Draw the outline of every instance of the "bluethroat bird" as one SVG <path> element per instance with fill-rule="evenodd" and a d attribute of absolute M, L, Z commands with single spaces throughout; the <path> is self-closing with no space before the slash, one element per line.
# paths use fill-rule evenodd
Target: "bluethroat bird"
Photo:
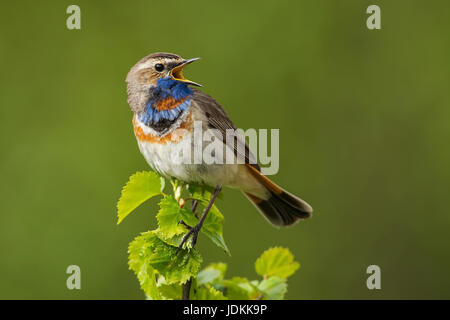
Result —
<path fill-rule="evenodd" d="M 208 95 L 194 87 L 202 86 L 185 78 L 182 73 L 184 67 L 199 59 L 197 58 L 186 60 L 176 54 L 164 53 L 153 53 L 138 61 L 131 69 L 126 77 L 128 98 L 128 102 L 134 114 L 133 121 L 135 133 L 140 151 L 153 170 L 168 178 L 175 178 L 185 183 L 201 184 L 214 187 L 215 191 L 197 226 L 191 229 L 186 236 L 193 236 L 192 242 L 194 246 L 199 231 L 209 209 L 223 186 L 240 189 L 270 223 L 276 226 L 289 226 L 297 221 L 311 216 L 312 208 L 306 202 L 284 190 L 262 174 L 258 163 L 249 160 L 254 158 L 244 138 L 238 137 L 231 141 L 223 141 L 227 130 L 236 128 L 221 105 Z M 236 161 L 223 163 L 183 162 L 175 161 L 173 155 L 187 147 L 193 150 L 204 144 L 202 135 L 194 135 L 194 123 L 200 123 L 203 130 L 212 129 L 221 136 L 219 140 L 224 149 L 229 149 L 236 159 L 240 157 L 246 160 L 242 162 Z"/>

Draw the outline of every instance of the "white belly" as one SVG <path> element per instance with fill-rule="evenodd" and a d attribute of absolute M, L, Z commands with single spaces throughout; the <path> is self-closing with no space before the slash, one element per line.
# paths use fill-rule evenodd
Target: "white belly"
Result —
<path fill-rule="evenodd" d="M 249 173 L 245 165 L 236 163 L 229 164 L 213 163 L 205 162 L 206 157 L 203 157 L 203 152 L 208 145 L 199 137 L 194 138 L 194 134 L 188 133 L 175 142 L 167 141 L 160 143 L 137 139 L 139 148 L 144 157 L 153 170 L 168 178 L 172 177 L 184 182 L 189 183 L 205 184 L 214 187 L 219 185 L 237 188 L 263 198 L 267 196 L 267 192 L 263 186 Z M 200 149 L 202 154 L 200 159 L 195 159 L 194 152 L 198 155 Z M 223 158 L 221 154 L 218 158 Z"/>
<path fill-rule="evenodd" d="M 179 180 L 187 182 L 203 183 L 211 186 L 222 185 L 234 185 L 239 171 L 239 165 L 235 164 L 207 164 L 202 161 L 201 163 L 194 163 L 193 155 L 182 156 L 187 154 L 187 150 L 194 151 L 195 145 L 191 133 L 175 143 L 170 142 L 163 144 L 138 141 L 139 149 L 152 169 L 164 176 L 177 178 Z"/>

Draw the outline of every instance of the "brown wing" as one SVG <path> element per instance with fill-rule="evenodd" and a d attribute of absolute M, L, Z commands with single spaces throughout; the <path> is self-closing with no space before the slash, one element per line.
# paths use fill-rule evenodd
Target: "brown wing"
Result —
<path fill-rule="evenodd" d="M 194 92 L 193 99 L 199 108 L 205 113 L 208 123 L 209 128 L 217 129 L 221 133 L 223 138 L 225 139 L 227 129 L 236 129 L 236 128 L 221 105 L 208 95 L 197 89 L 193 89 Z M 260 171 L 260 166 L 256 163 L 256 159 L 250 150 L 245 140 L 243 137 L 235 136 L 234 141 L 226 141 L 227 145 L 234 150 L 236 156 L 245 158 L 245 163 L 250 165 L 259 171 Z M 245 155 L 241 154 L 244 149 Z"/>

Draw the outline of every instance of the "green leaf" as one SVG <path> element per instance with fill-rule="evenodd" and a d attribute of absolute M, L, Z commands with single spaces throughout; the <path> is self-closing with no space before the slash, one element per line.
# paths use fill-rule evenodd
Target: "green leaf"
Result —
<path fill-rule="evenodd" d="M 194 227 L 198 222 L 198 221 L 193 212 L 189 209 L 185 207 L 181 208 L 173 196 L 167 196 L 161 201 L 160 206 L 161 208 L 157 216 L 159 227 L 156 232 L 157 235 L 169 245 L 178 247 L 181 243 L 183 237 L 187 234 L 188 230 L 184 225 L 178 223 L 181 219 L 189 226 Z M 217 207 L 213 205 L 208 214 L 200 231 L 213 241 L 214 243 L 229 255 L 231 255 L 223 237 L 223 223 L 224 217 Z M 192 236 L 182 247 L 189 250 L 192 246 Z"/>
<path fill-rule="evenodd" d="M 205 220 L 201 230 L 203 234 L 204 234 L 215 244 L 229 255 L 231 255 L 229 250 L 225 242 L 223 235 L 223 222 L 224 218 L 222 214 L 214 204 L 210 210 Z"/>
<path fill-rule="evenodd" d="M 159 231 L 158 235 L 162 235 L 164 239 L 169 239 L 177 235 L 183 234 L 187 233 L 187 228 L 183 225 L 178 223 L 182 220 L 188 225 L 193 226 L 198 222 L 194 215 L 191 211 L 185 208 L 181 208 L 179 204 L 176 199 L 172 196 L 167 196 L 161 200 L 160 204 L 160 209 L 157 215 L 157 218 L 159 226 Z"/>
<path fill-rule="evenodd" d="M 223 294 L 222 292 L 209 285 L 205 286 L 207 287 L 198 288 L 194 289 L 194 293 L 192 299 L 195 300 L 227 300 L 227 299 Z"/>
<path fill-rule="evenodd" d="M 158 289 L 162 297 L 167 300 L 181 300 L 182 298 L 182 286 L 178 284 L 167 284 L 164 277 L 160 276 L 157 283 L 158 287 Z"/>
<path fill-rule="evenodd" d="M 214 269 L 220 272 L 220 274 L 219 278 L 222 279 L 224 278 L 227 268 L 227 264 L 221 262 L 219 263 L 212 263 L 205 268 L 206 269 Z"/>
<path fill-rule="evenodd" d="M 212 282 L 220 277 L 220 271 L 215 269 L 209 268 L 203 269 L 205 270 L 200 271 L 197 277 L 197 282 L 198 286 L 200 286 L 208 283 L 212 283 Z"/>
<path fill-rule="evenodd" d="M 202 262 L 202 258 L 196 249 L 191 250 L 183 249 L 177 252 L 177 247 L 171 246 L 166 243 L 153 234 L 151 252 L 148 257 L 150 265 L 160 274 L 163 275 L 168 284 L 177 283 L 183 284 L 192 277 L 196 277 L 199 271 L 200 266 Z"/>
<path fill-rule="evenodd" d="M 159 224 L 159 228 L 154 232 L 158 237 L 169 245 L 177 247 L 181 244 L 182 240 L 189 230 L 186 226 L 177 223 L 182 220 L 188 225 L 192 227 L 196 225 L 198 221 L 192 211 L 186 208 L 181 208 L 173 196 L 167 196 L 161 201 L 160 205 L 161 207 L 157 217 Z M 192 248 L 191 238 L 183 244 L 183 248 L 188 249 Z"/>
<path fill-rule="evenodd" d="M 182 285 L 172 284 L 169 285 L 165 284 L 160 285 L 158 288 L 161 294 L 165 300 L 181 300 L 182 298 Z"/>
<path fill-rule="evenodd" d="M 267 279 L 261 281 L 259 285 L 258 284 L 258 289 L 262 292 L 263 296 L 263 299 L 268 300 L 281 300 L 283 299 L 286 292 L 287 292 L 287 288 L 286 279 L 275 276 L 274 276 Z"/>
<path fill-rule="evenodd" d="M 181 243 L 184 236 L 187 231 L 187 229 L 185 233 L 177 235 L 172 237 L 167 237 L 159 228 L 155 230 L 154 231 L 155 235 L 167 244 L 171 246 L 176 247 L 178 248 Z M 191 249 L 192 247 L 191 239 L 190 239 L 183 244 L 183 249 Z"/>
<path fill-rule="evenodd" d="M 234 277 L 230 280 L 224 280 L 220 283 L 225 287 L 225 295 L 228 299 L 233 300 L 252 300 L 256 299 L 261 295 L 257 287 L 257 283 L 250 282 L 247 278 L 238 277 Z"/>
<path fill-rule="evenodd" d="M 275 247 L 267 250 L 258 258 L 255 264 L 256 273 L 265 278 L 273 276 L 277 276 L 281 278 L 286 278 L 292 275 L 299 267 L 299 263 L 294 261 L 294 258 L 292 254 L 288 249 L 280 247 Z"/>
<path fill-rule="evenodd" d="M 130 243 L 128 251 L 129 253 L 129 268 L 134 271 L 137 277 L 142 289 L 146 295 L 151 299 L 157 300 L 161 299 L 156 283 L 156 275 L 155 271 L 149 264 L 147 257 L 147 251 L 149 248 L 149 244 L 147 241 L 147 239 L 149 232 L 147 232 L 135 238 L 135 240 Z"/>
<path fill-rule="evenodd" d="M 136 174 L 132 175 L 123 189 L 117 206 L 118 210 L 118 224 L 120 224 L 123 219 L 141 204 L 152 197 L 161 194 L 164 188 L 165 180 L 154 172 L 137 172 Z"/>
<path fill-rule="evenodd" d="M 197 277 L 197 283 L 199 287 L 205 284 L 210 284 L 216 288 L 220 290 L 224 288 L 221 282 L 224 278 L 227 267 L 226 263 L 212 263 L 205 268 L 201 271 L 199 273 Z"/>
<path fill-rule="evenodd" d="M 175 284 L 182 284 L 192 277 L 196 277 L 198 273 L 202 259 L 197 250 L 181 250 L 177 254 L 177 248 L 169 245 L 160 239 L 151 231 L 139 235 L 129 246 L 129 265 L 131 270 L 135 271 L 142 288 L 149 297 L 153 299 L 162 299 L 157 287 L 155 277 L 156 273 L 163 276 L 165 280 L 164 283 L 168 285 Z"/>

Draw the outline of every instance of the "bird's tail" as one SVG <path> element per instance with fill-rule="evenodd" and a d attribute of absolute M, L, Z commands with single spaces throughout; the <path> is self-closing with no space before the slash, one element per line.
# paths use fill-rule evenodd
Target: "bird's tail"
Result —
<path fill-rule="evenodd" d="M 246 192 L 244 192 L 249 199 L 258 209 L 269 222 L 276 226 L 288 226 L 293 224 L 299 220 L 309 218 L 313 212 L 312 208 L 308 203 L 284 190 L 254 168 L 250 166 L 248 166 L 250 172 L 266 189 L 269 193 L 269 197 L 265 200 Z"/>

